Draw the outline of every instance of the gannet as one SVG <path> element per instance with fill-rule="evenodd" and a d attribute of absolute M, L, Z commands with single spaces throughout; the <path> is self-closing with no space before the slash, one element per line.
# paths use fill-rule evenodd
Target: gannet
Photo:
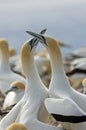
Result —
<path fill-rule="evenodd" d="M 30 35 L 34 36 L 36 38 L 47 47 L 50 57 L 51 63 L 52 72 L 52 76 L 51 81 L 49 87 L 49 93 L 50 97 L 57 98 L 65 98 L 63 97 L 67 98 L 66 97 L 71 99 L 72 100 L 85 112 L 86 112 L 86 95 L 83 94 L 78 92 L 74 89 L 72 88 L 64 71 L 63 62 L 62 56 L 58 43 L 57 45 L 57 41 L 53 38 L 49 36 L 45 36 L 29 31 L 28 31 Z"/>
<path fill-rule="evenodd" d="M 71 62 L 70 69 L 70 71 L 66 73 L 66 74 L 72 78 L 72 79 L 85 78 L 86 76 L 86 58 L 77 58 L 79 59 L 75 59 L 75 60 Z"/>
<path fill-rule="evenodd" d="M 18 103 L 19 100 L 23 97 L 25 89 L 25 85 L 21 82 L 19 81 L 15 81 L 13 82 L 12 82 L 10 86 L 6 92 L 4 93 L 6 94 L 5 99 L 3 105 L 3 109 L 5 109 L 10 106 L 15 104 Z"/>
<path fill-rule="evenodd" d="M 45 105 L 49 113 L 53 115 L 56 120 L 60 121 L 60 122 L 62 125 L 64 129 L 69 130 L 85 130 L 86 128 L 86 113 L 82 111 L 79 107 L 74 101 L 69 99 L 70 98 L 57 98 L 59 99 L 53 98 L 49 98 L 45 99 Z"/>
<path fill-rule="evenodd" d="M 26 82 L 24 78 L 21 76 L 19 76 L 19 75 L 12 72 L 9 65 L 9 49 L 7 40 L 3 39 L 0 39 L 0 57 L 1 55 L 0 64 L 0 90 L 1 88 L 2 92 L 5 92 L 13 81 L 18 80 L 24 83 Z"/>
<path fill-rule="evenodd" d="M 73 51 L 71 55 L 72 55 L 72 56 L 77 58 L 78 56 L 78 58 L 85 57 L 86 57 L 86 45 L 85 47 L 79 48 Z"/>
<path fill-rule="evenodd" d="M 14 123 L 12 124 L 5 129 L 7 130 L 28 130 L 24 124 L 18 123 Z"/>
<path fill-rule="evenodd" d="M 1 121 L 0 124 L 0 128 L 1 130 L 5 130 L 11 123 L 16 122 L 23 123 L 28 129 L 35 130 L 46 130 L 44 129 L 51 130 L 63 130 L 63 128 L 62 127 L 58 127 L 46 124 L 46 123 L 48 120 L 49 114 L 46 110 L 44 103 L 44 100 L 49 96 L 48 89 L 45 87 L 40 78 L 38 72 L 34 63 L 34 58 L 33 54 L 34 48 L 31 52 L 31 48 L 30 46 L 32 41 L 26 41 L 22 47 L 21 50 L 21 57 L 22 67 L 26 77 L 26 81 L 25 92 L 23 97 L 13 108 Z"/>

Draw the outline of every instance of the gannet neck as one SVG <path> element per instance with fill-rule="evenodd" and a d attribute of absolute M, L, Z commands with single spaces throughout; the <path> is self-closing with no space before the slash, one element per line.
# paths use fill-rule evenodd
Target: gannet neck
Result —
<path fill-rule="evenodd" d="M 56 43 L 58 42 L 54 39 L 50 37 L 46 37 L 46 42 L 48 46 L 48 50 L 50 57 L 52 72 L 52 76 L 49 88 L 51 91 L 51 88 L 53 92 L 57 90 L 57 88 L 61 91 L 63 88 L 64 90 L 66 86 L 66 89 L 68 87 L 69 89 L 69 83 L 65 74 L 63 65 L 63 61 L 61 52 L 59 46 L 60 45 Z M 64 87 L 63 85 L 64 82 Z M 60 88 L 63 87 L 62 89 Z M 57 86 L 58 84 L 58 88 Z"/>
<path fill-rule="evenodd" d="M 22 67 L 26 77 L 27 83 L 26 84 L 25 95 L 28 95 L 27 93 L 27 89 L 29 91 L 29 95 L 32 94 L 37 92 L 37 90 L 43 91 L 42 90 L 46 88 L 43 87 L 43 83 L 42 83 L 38 73 L 34 62 L 34 58 L 33 53 L 35 52 L 31 51 L 30 50 L 30 46 L 28 40 L 23 46 L 21 50 L 21 57 Z M 32 86 L 30 87 L 28 89 L 28 86 Z M 33 85 L 33 89 L 31 88 Z"/>
<path fill-rule="evenodd" d="M 21 50 L 21 57 L 22 67 L 24 72 L 27 77 L 30 77 L 31 73 L 34 72 L 34 63 L 33 65 L 34 60 L 31 54 L 34 52 L 30 51 L 29 41 L 28 43 L 27 41 L 23 46 Z M 28 69 L 28 64 L 30 69 L 31 67 L 31 69 L 32 70 Z"/>
<path fill-rule="evenodd" d="M 1 72 L 5 71 L 5 72 L 10 70 L 9 63 L 9 55 L 8 44 L 7 40 L 3 39 L 0 39 L 0 47 L 1 61 L 0 65 L 1 64 L 0 70 Z"/>
<path fill-rule="evenodd" d="M 48 50 L 51 60 L 52 69 L 52 73 L 56 73 L 56 69 L 58 66 L 59 71 L 61 71 L 63 67 L 63 63 L 62 60 L 63 62 L 61 52 L 59 47 L 59 43 L 56 43 L 58 42 L 54 39 L 50 37 L 46 37 L 46 42 L 48 45 Z"/>

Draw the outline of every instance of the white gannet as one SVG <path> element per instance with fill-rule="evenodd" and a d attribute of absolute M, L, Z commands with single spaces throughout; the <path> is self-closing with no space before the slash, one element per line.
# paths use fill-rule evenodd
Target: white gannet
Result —
<path fill-rule="evenodd" d="M 80 58 L 73 60 L 71 63 L 70 67 L 70 71 L 66 73 L 67 75 L 73 79 L 84 78 L 86 77 L 86 58 Z"/>
<path fill-rule="evenodd" d="M 71 62 L 70 69 L 71 71 L 76 68 L 79 68 L 86 69 L 86 66 L 83 64 L 86 63 L 86 58 L 78 58 L 76 59 Z M 83 67 L 80 67 L 81 66 Z"/>
<path fill-rule="evenodd" d="M 26 82 L 24 78 L 21 76 L 19 76 L 19 75 L 12 72 L 9 65 L 9 49 L 7 40 L 3 39 L 0 39 L 0 57 L 1 55 L 0 64 L 0 90 L 1 88 L 2 92 L 5 92 L 13 81 L 18 80 L 24 83 Z"/>
<path fill-rule="evenodd" d="M 60 122 L 62 125 L 64 129 L 69 130 L 85 130 L 86 128 L 86 113 L 82 111 L 79 107 L 74 101 L 69 99 L 70 98 L 62 98 L 64 99 L 60 98 L 55 99 L 57 98 L 48 98 L 46 99 L 45 100 L 45 105 L 49 113 L 53 115 L 53 116 L 56 120 L 60 121 Z"/>
<path fill-rule="evenodd" d="M 36 38 L 47 47 L 50 57 L 51 63 L 52 72 L 52 76 L 51 81 L 49 87 L 49 93 L 50 97 L 57 98 L 69 98 L 74 101 L 75 101 L 76 104 L 85 112 L 86 112 L 86 95 L 83 94 L 78 92 L 74 89 L 71 86 L 65 73 L 63 65 L 63 61 L 61 52 L 58 43 L 57 45 L 57 41 L 53 38 L 49 36 L 45 36 L 29 31 L 28 31 L 30 35 L 34 36 Z"/>
<path fill-rule="evenodd" d="M 12 123 L 11 125 L 6 128 L 6 130 L 28 130 L 24 124 L 20 123 Z"/>
<path fill-rule="evenodd" d="M 4 93 L 6 94 L 3 105 L 3 109 L 7 109 L 6 108 L 12 105 L 16 105 L 14 104 L 18 103 L 19 100 L 23 97 L 25 89 L 25 85 L 21 82 L 19 81 L 16 81 L 12 82 L 10 86 L 6 92 Z"/>
<path fill-rule="evenodd" d="M 78 56 L 78 58 L 82 57 L 86 57 L 86 45 L 85 47 L 79 48 L 73 51 L 71 55 L 72 55 L 72 56 L 77 58 Z"/>
<path fill-rule="evenodd" d="M 45 87 L 40 78 L 35 65 L 34 63 L 34 59 L 33 52 L 34 50 L 31 51 L 30 43 L 34 41 L 30 40 L 32 41 L 26 41 L 21 50 L 21 55 L 22 67 L 26 77 L 26 80 L 25 93 L 23 97 L 4 118 L 1 120 L 0 125 L 0 129 L 5 130 L 11 123 L 16 122 L 23 123 L 28 129 L 35 130 L 46 130 L 44 129 L 51 130 L 63 130 L 63 128 L 62 127 L 58 127 L 46 124 L 45 122 L 47 122 L 49 115 L 49 114 L 46 110 L 44 103 L 44 101 L 48 96 L 48 89 Z"/>

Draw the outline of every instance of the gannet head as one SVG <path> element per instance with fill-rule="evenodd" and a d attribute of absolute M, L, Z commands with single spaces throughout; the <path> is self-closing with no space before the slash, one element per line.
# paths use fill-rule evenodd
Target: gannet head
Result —
<path fill-rule="evenodd" d="M 11 47 L 10 49 L 9 47 L 9 53 L 10 57 L 13 56 L 17 55 L 15 54 L 17 53 L 15 48 Z"/>
<path fill-rule="evenodd" d="M 8 49 L 8 41 L 5 39 L 0 38 L 0 48 L 6 48 L 7 47 Z"/>
<path fill-rule="evenodd" d="M 0 39 L 0 49 L 2 53 L 3 51 L 3 54 L 7 52 L 9 52 L 8 47 L 8 41 L 5 39 Z M 9 56 L 9 53 L 8 54 Z"/>
<path fill-rule="evenodd" d="M 37 46 L 38 42 L 39 41 L 35 38 L 34 38 L 32 39 L 31 39 L 30 43 L 31 49 L 32 51 L 33 46 Z M 45 33 L 47 29 L 43 29 L 40 33 L 40 34 L 44 34 Z M 26 31 L 26 33 L 29 33 L 29 31 Z"/>
<path fill-rule="evenodd" d="M 82 82 L 82 84 L 84 88 L 84 89 L 83 93 L 86 94 L 86 78 L 84 78 Z"/>
<path fill-rule="evenodd" d="M 24 124 L 20 123 L 13 123 L 7 127 L 6 130 L 28 130 L 26 126 Z"/>
<path fill-rule="evenodd" d="M 5 93 L 7 94 L 12 91 L 16 92 L 17 93 L 25 90 L 25 86 L 22 82 L 18 81 L 13 81 L 15 82 L 12 82 L 10 87 Z"/>
<path fill-rule="evenodd" d="M 86 86 L 86 78 L 84 78 L 82 82 L 82 85 L 85 86 Z"/>

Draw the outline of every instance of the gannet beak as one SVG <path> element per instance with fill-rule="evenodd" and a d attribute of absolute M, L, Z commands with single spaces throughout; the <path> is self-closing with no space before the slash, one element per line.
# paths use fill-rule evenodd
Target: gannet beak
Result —
<path fill-rule="evenodd" d="M 36 38 L 34 39 L 38 39 L 36 40 L 44 44 L 45 45 L 47 45 L 46 40 L 46 38 L 42 35 L 37 33 L 31 32 L 33 31 L 28 31 L 28 33 L 32 36 Z M 30 43 L 33 44 L 34 44 L 35 43 Z M 30 42 L 31 42 L 31 41 L 30 40 Z M 33 45 L 33 46 L 34 46 L 35 45 Z"/>
<path fill-rule="evenodd" d="M 4 93 L 7 94 L 12 91 L 16 91 L 18 88 L 19 87 L 15 86 L 10 88 Z"/>
<path fill-rule="evenodd" d="M 37 46 L 37 45 L 39 41 L 39 39 L 38 38 L 34 38 L 29 41 L 31 49 L 31 51 L 33 47 L 36 46 Z M 45 33 L 47 29 L 43 29 L 40 33 L 40 34 L 44 34 Z M 27 31 L 25 32 L 31 35 L 30 32 L 31 31 Z M 32 36 L 33 36 L 33 35 L 32 34 Z M 35 36 L 34 35 L 34 37 L 35 37 Z"/>

